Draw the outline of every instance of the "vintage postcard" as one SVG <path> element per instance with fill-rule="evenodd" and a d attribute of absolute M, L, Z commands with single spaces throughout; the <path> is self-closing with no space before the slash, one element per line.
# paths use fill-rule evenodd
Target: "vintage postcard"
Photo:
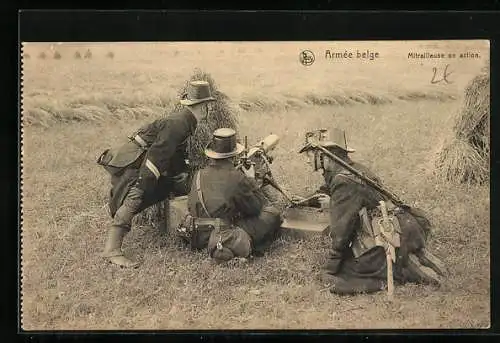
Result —
<path fill-rule="evenodd" d="M 490 205 L 489 193 L 490 115 L 490 46 L 487 40 L 439 40 L 431 41 L 163 42 L 23 43 L 22 48 L 22 325 L 22 330 L 328 329 L 488 328 L 490 324 Z"/>

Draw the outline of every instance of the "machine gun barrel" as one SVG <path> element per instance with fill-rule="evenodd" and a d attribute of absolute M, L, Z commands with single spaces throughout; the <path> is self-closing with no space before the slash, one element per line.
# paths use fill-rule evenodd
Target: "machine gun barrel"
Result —
<path fill-rule="evenodd" d="M 388 198 L 397 206 L 405 208 L 410 207 L 404 203 L 396 194 L 382 186 L 377 181 L 373 180 L 360 171 L 353 167 L 349 164 L 334 154 L 329 151 L 325 148 L 315 143 L 308 143 L 312 148 L 317 149 L 321 151 L 326 155 L 334 160 L 348 170 L 366 182 L 370 186 L 374 188 Z"/>
<path fill-rule="evenodd" d="M 242 164 L 247 164 L 250 160 L 250 159 L 259 154 L 263 154 L 265 155 L 271 151 L 276 147 L 279 142 L 280 138 L 277 134 L 270 134 L 259 142 L 249 149 L 247 149 L 247 138 L 245 135 L 245 153 L 240 159 L 239 163 L 237 165 L 237 169 L 241 168 Z"/>
<path fill-rule="evenodd" d="M 259 166 L 264 166 L 264 172 L 257 173 L 259 178 L 262 182 L 261 188 L 268 185 L 274 188 L 284 196 L 289 203 L 294 203 L 290 195 L 279 186 L 274 179 L 270 167 L 272 160 L 268 153 L 274 149 L 279 142 L 280 138 L 277 134 L 270 134 L 249 149 L 245 148 L 245 149 L 236 166 L 236 169 L 241 169 L 243 166 L 248 167 L 253 157 L 255 160 L 259 160 Z M 247 141 L 245 136 L 245 147 L 247 146 Z"/>
<path fill-rule="evenodd" d="M 259 152 L 262 152 L 266 154 L 271 151 L 276 147 L 279 142 L 280 138 L 275 134 L 270 134 L 252 147 L 253 148 L 250 148 L 247 154 L 247 158 L 250 158 Z"/>

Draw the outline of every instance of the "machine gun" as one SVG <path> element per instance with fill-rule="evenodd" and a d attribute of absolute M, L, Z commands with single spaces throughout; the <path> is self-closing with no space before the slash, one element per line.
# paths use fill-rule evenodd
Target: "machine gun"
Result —
<path fill-rule="evenodd" d="M 270 165 L 272 164 L 274 158 L 268 154 L 277 146 L 280 138 L 274 134 L 270 134 L 249 149 L 247 138 L 245 135 L 244 149 L 238 158 L 235 164 L 235 169 L 243 172 L 252 167 L 255 173 L 255 181 L 260 189 L 267 186 L 271 186 L 281 193 L 289 202 L 293 202 L 290 196 L 284 192 L 274 179 Z M 194 228 L 199 229 L 192 216 L 187 213 L 187 196 L 183 196 L 175 199 L 171 199 L 172 207 L 179 212 L 184 219 L 177 225 L 176 230 L 177 234 L 185 240 L 190 242 L 191 246 L 195 245 L 192 240 Z M 195 218 L 198 224 L 203 223 L 204 219 L 208 223 L 214 219 Z M 166 213 L 166 218 L 170 216 Z"/>
<path fill-rule="evenodd" d="M 273 157 L 268 154 L 275 148 L 281 138 L 274 134 L 270 134 L 259 142 L 250 148 L 248 146 L 247 136 L 245 136 L 244 143 L 244 150 L 236 164 L 236 169 L 243 171 L 244 167 L 247 171 L 250 168 L 254 168 L 255 172 L 255 180 L 261 189 L 269 185 L 281 193 L 289 202 L 293 202 L 290 197 L 276 182 L 273 176 L 272 171 L 270 166 L 273 161 Z"/>

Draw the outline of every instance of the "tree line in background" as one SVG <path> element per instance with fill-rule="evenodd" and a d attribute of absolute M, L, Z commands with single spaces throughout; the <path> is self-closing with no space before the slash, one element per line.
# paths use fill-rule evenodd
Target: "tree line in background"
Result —
<path fill-rule="evenodd" d="M 53 59 L 60 59 L 64 56 L 58 51 L 56 50 L 50 53 L 50 54 L 44 51 L 40 52 L 37 57 L 40 59 L 44 59 L 49 58 L 51 53 Z M 73 57 L 76 59 L 91 59 L 93 56 L 92 52 L 88 48 L 84 53 L 77 51 L 74 52 Z M 115 55 L 112 51 L 108 51 L 105 56 L 108 58 L 112 58 L 111 59 L 115 57 Z M 31 58 L 31 55 L 27 53 L 23 53 L 23 58 L 27 59 Z"/>

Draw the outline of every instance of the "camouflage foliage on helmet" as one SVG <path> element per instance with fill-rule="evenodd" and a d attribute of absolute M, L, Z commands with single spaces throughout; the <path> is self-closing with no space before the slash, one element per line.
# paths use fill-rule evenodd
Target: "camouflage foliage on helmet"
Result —
<path fill-rule="evenodd" d="M 196 80 L 203 80 L 208 82 L 213 96 L 216 100 L 209 103 L 210 114 L 208 120 L 199 123 L 195 133 L 191 139 L 188 148 L 190 161 L 193 169 L 198 169 L 204 167 L 208 163 L 208 159 L 204 154 L 204 148 L 210 141 L 213 131 L 219 128 L 226 127 L 233 128 L 238 134 L 238 124 L 236 115 L 230 105 L 228 96 L 219 90 L 218 86 L 212 76 L 208 73 L 200 69 L 196 69 L 191 76 L 179 90 L 177 95 L 181 98 L 186 94 L 189 83 Z M 174 109 L 178 110 L 182 109 L 183 105 L 177 103 Z"/>

